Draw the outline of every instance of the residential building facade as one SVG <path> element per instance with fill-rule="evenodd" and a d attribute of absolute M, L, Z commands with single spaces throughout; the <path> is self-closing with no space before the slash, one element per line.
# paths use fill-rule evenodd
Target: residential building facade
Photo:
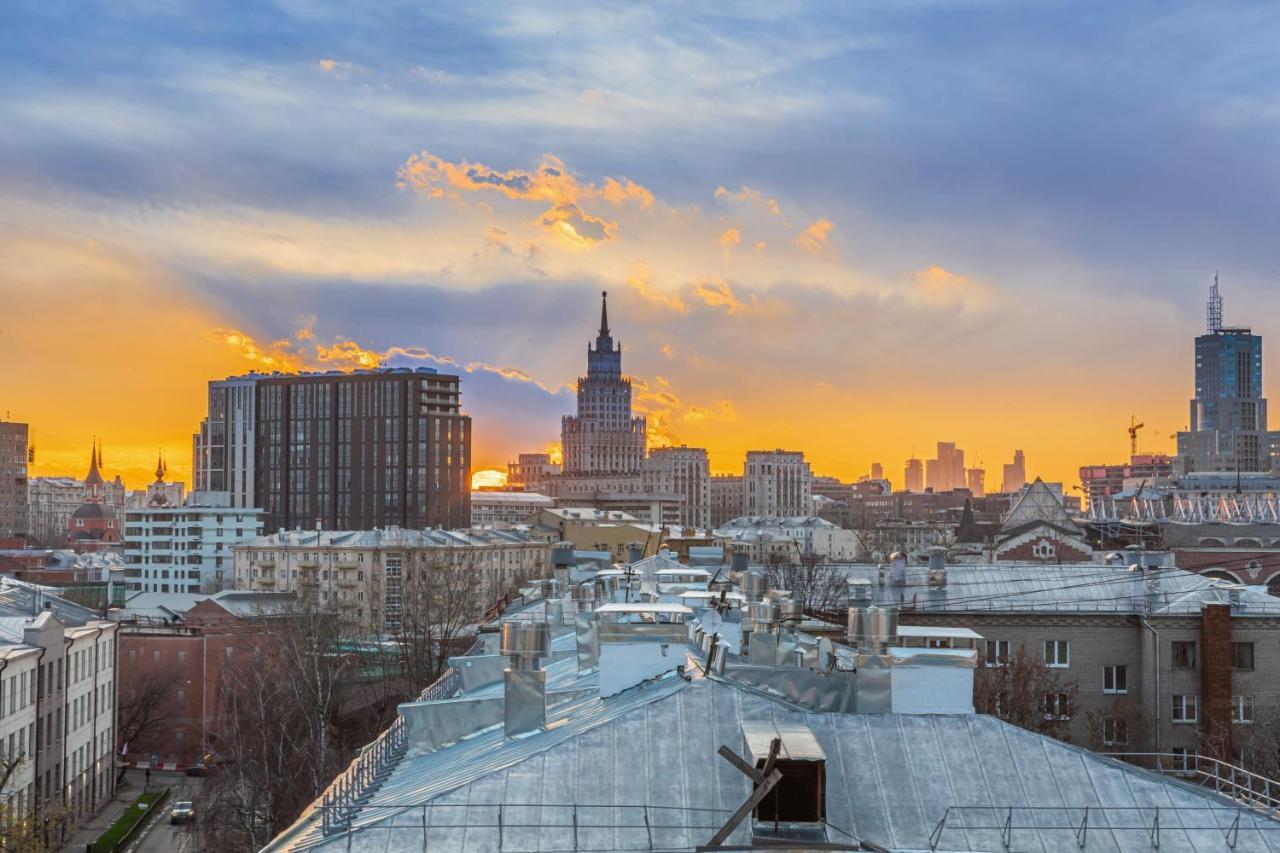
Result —
<path fill-rule="evenodd" d="M 709 481 L 710 523 L 712 527 L 723 525 L 732 519 L 741 516 L 745 513 L 744 491 L 744 478 L 739 475 L 713 475 Z"/>
<path fill-rule="evenodd" d="M 262 530 L 262 510 L 249 507 L 233 507 L 228 492 L 192 492 L 186 505 L 150 507 L 126 510 L 124 514 L 124 554 L 126 563 L 125 580 L 127 591 L 202 593 L 210 594 L 233 587 L 234 581 L 234 563 L 233 546 L 254 539 Z"/>
<path fill-rule="evenodd" d="M 438 529 L 410 530 L 392 527 L 367 531 L 280 531 L 234 546 L 236 589 L 295 593 L 325 608 L 332 608 L 353 630 L 370 635 L 393 636 L 401 629 L 403 609 L 413 603 L 406 599 L 406 587 L 412 582 L 429 583 L 432 571 L 458 567 L 470 573 L 469 589 L 481 611 L 525 579 L 543 577 L 549 569 L 550 543 L 520 531 L 487 529 L 442 530 Z"/>
<path fill-rule="evenodd" d="M 463 527 L 470 522 L 470 477 L 471 421 L 460 409 L 458 377 L 419 367 L 261 377 L 256 384 L 255 504 L 263 509 L 266 529 L 286 528 L 369 529 L 376 527 Z"/>
<path fill-rule="evenodd" d="M 745 459 L 743 481 L 744 516 L 802 516 L 811 514 L 811 489 L 813 476 L 803 452 L 777 449 L 770 451 L 748 451 Z"/>
<path fill-rule="evenodd" d="M 705 448 L 692 448 L 683 445 L 651 449 L 645 464 L 642 479 L 645 490 L 656 493 L 672 493 L 681 496 L 676 523 L 684 526 L 705 528 L 711 524 L 710 474 L 708 454 Z"/>
<path fill-rule="evenodd" d="M 0 420 L 0 539 L 24 538 L 30 529 L 28 499 L 28 424 Z"/>

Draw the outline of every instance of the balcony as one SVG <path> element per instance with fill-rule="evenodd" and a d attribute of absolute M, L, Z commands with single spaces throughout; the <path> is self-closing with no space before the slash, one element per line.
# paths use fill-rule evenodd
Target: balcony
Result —
<path fill-rule="evenodd" d="M 347 558 L 341 557 L 336 560 L 336 564 L 339 569 L 355 569 L 359 564 L 355 558 Z"/>
<path fill-rule="evenodd" d="M 260 559 L 255 562 L 257 567 L 265 569 L 274 569 L 276 565 L 275 559 Z"/>
<path fill-rule="evenodd" d="M 304 570 L 316 570 L 319 566 L 319 561 L 315 560 L 300 560 L 297 564 L 298 568 Z"/>
<path fill-rule="evenodd" d="M 338 572 L 338 585 L 341 587 L 354 587 L 358 585 L 359 581 L 357 575 L 356 570 L 352 569 L 344 569 Z"/>
<path fill-rule="evenodd" d="M 252 582 L 255 589 L 274 589 L 276 582 L 276 578 L 272 575 L 254 578 Z"/>

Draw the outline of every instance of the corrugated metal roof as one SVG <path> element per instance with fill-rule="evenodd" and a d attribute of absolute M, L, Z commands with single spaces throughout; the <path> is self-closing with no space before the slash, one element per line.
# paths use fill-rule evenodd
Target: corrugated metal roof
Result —
<path fill-rule="evenodd" d="M 1142 579 L 1126 567 L 1090 564 L 1038 565 L 1012 564 L 952 564 L 947 567 L 947 585 L 940 589 L 929 588 L 926 567 L 908 567 L 905 586 L 892 586 L 886 569 L 884 584 L 879 583 L 880 570 L 872 565 L 845 566 L 841 569 L 847 577 L 870 580 L 876 604 L 910 605 L 921 611 L 960 612 L 974 611 L 1136 613 L 1145 610 L 1153 615 L 1197 614 L 1205 603 L 1231 603 L 1230 583 L 1173 568 L 1155 568 L 1159 591 L 1149 597 L 1142 587 Z M 1251 589 L 1239 589 L 1233 614 L 1239 616 L 1280 616 L 1280 599 Z"/>
<path fill-rule="evenodd" d="M 1237 812 L 1212 793 L 979 715 L 846 715 L 797 712 L 728 683 L 698 678 L 689 683 L 670 677 L 605 700 L 586 699 L 555 712 L 546 730 L 522 739 L 505 740 L 499 727 L 429 755 L 405 759 L 363 809 L 352 832 L 323 839 L 314 831 L 286 846 L 384 853 L 407 850 L 530 851 L 685 849 L 704 843 L 751 791 L 748 779 L 715 753 L 721 743 L 745 754 L 744 727 L 809 732 L 825 757 L 827 822 L 840 830 L 894 850 L 926 850 L 945 815 L 938 850 L 1076 851 L 1076 833 L 1086 806 L 1091 808 L 1087 850 L 1111 853 L 1152 849 L 1150 827 L 1159 808 L 1160 853 L 1194 853 L 1227 850 L 1224 834 Z M 1236 851 L 1280 852 L 1280 824 L 1244 811 Z M 1009 807 L 1017 808 L 1010 846 L 1003 845 L 1000 829 Z M 745 825 L 730 840 L 741 843 L 749 838 Z"/>

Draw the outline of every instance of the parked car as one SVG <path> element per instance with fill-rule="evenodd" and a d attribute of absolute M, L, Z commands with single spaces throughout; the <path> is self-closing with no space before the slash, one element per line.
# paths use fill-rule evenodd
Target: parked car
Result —
<path fill-rule="evenodd" d="M 174 803 L 170 810 L 170 824 L 183 824 L 192 821 L 195 815 L 194 803 L 191 801 L 179 801 Z"/>
<path fill-rule="evenodd" d="M 188 766 L 185 771 L 185 775 L 193 777 L 203 777 L 208 775 L 208 767 L 204 760 L 201 759 Z"/>

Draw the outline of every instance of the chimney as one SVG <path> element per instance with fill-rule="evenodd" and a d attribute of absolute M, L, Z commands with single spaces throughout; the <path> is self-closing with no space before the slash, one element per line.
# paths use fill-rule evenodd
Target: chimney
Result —
<path fill-rule="evenodd" d="M 1230 604 L 1206 604 L 1201 609 L 1200 693 L 1201 697 L 1201 750 L 1221 760 L 1232 761 L 1232 701 L 1233 691 L 1231 657 L 1232 631 L 1232 613 Z"/>
<path fill-rule="evenodd" d="M 594 580 L 572 587 L 572 598 L 575 605 L 575 629 L 578 670 L 584 672 L 598 666 L 598 653 L 597 639 L 593 615 L 597 602 L 597 585 Z"/>
<path fill-rule="evenodd" d="M 768 582 L 766 577 L 762 574 L 758 572 L 748 572 L 744 577 L 743 591 L 748 602 L 753 603 L 762 601 L 768 593 Z"/>
<path fill-rule="evenodd" d="M 946 549 L 940 546 L 934 546 L 929 549 L 928 558 L 928 573 L 927 580 L 930 591 L 946 589 L 947 583 L 947 568 Z"/>
<path fill-rule="evenodd" d="M 846 638 L 849 645 L 862 652 L 870 654 L 883 654 L 896 641 L 899 619 L 896 607 L 849 607 Z"/>
<path fill-rule="evenodd" d="M 510 663 L 504 674 L 504 730 L 507 737 L 514 737 L 534 732 L 546 725 L 546 672 L 540 669 L 540 658 L 550 656 L 551 627 L 548 623 L 520 620 L 507 620 L 501 624 L 501 654 L 510 658 Z"/>
<path fill-rule="evenodd" d="M 803 619 L 803 608 L 801 602 L 787 597 L 779 602 L 779 609 L 780 623 L 783 628 L 793 631 L 798 630 L 799 626 Z"/>

